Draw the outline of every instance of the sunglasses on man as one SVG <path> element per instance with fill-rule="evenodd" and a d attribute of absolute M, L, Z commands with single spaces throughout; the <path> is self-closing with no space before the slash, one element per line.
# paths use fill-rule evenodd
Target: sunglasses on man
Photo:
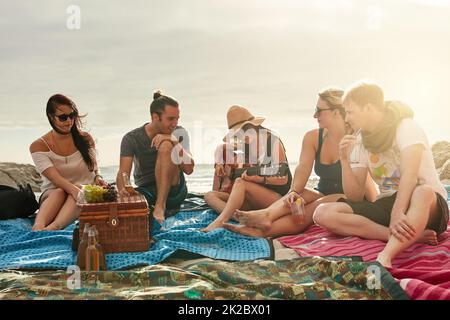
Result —
<path fill-rule="evenodd" d="M 56 117 L 60 120 L 58 121 L 65 122 L 69 117 L 72 121 L 75 118 L 76 114 L 77 113 L 73 112 L 69 114 L 65 114 L 55 115 L 55 117 Z"/>

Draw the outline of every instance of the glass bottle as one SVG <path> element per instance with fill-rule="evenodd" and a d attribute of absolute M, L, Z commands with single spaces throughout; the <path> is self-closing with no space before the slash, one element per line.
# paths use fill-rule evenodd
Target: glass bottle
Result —
<path fill-rule="evenodd" d="M 79 266 L 80 270 L 85 270 L 85 258 L 86 250 L 88 243 L 88 235 L 90 227 L 90 223 L 85 223 L 84 228 L 84 229 L 81 235 L 79 235 L 80 239 L 80 242 L 78 246 L 77 257 L 77 265 Z"/>
<path fill-rule="evenodd" d="M 99 241 L 99 236 L 97 228 L 96 229 L 95 225 L 91 227 L 94 231 L 95 239 L 96 243 L 96 247 L 99 252 L 100 256 L 100 263 L 99 270 L 105 271 L 106 270 L 106 258 L 102 247 Z"/>
<path fill-rule="evenodd" d="M 85 260 L 86 267 L 86 271 L 93 271 L 95 272 L 100 270 L 100 253 L 97 247 L 97 246 L 94 229 L 90 228 L 89 231 L 88 241 L 88 245 L 86 249 Z"/>

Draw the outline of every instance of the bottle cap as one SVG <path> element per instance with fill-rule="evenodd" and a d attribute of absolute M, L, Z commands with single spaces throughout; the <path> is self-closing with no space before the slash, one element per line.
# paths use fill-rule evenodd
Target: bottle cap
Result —
<path fill-rule="evenodd" d="M 84 233 L 88 233 L 88 232 L 90 228 L 90 223 L 85 223 L 84 229 Z"/>

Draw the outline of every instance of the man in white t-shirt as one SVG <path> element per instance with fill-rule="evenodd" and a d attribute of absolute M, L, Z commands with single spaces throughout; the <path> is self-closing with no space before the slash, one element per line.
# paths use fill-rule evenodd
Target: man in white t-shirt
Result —
<path fill-rule="evenodd" d="M 346 197 L 335 203 L 322 204 L 316 210 L 313 217 L 315 223 L 337 234 L 347 236 L 356 236 L 367 239 L 375 239 L 388 242 L 378 256 L 376 260 L 386 267 L 392 267 L 392 260 L 401 252 L 417 241 L 437 245 L 437 235 L 447 230 L 449 211 L 446 200 L 447 192 L 439 180 L 428 141 L 422 128 L 412 119 L 413 114 L 409 107 L 398 101 L 384 101 L 383 91 L 378 85 L 369 83 L 359 83 L 351 88 L 346 94 L 344 101 L 347 122 L 359 133 L 355 136 L 348 135 L 343 138 L 340 144 L 340 158 L 342 167 L 343 187 Z M 368 172 L 379 187 L 380 194 L 375 202 L 370 202 L 364 199 L 364 185 Z"/>

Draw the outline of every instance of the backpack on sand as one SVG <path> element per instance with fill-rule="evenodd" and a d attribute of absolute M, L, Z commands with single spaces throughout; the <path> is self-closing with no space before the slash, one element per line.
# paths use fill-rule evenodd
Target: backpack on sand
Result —
<path fill-rule="evenodd" d="M 0 220 L 12 219 L 19 218 L 25 218 L 36 212 L 39 207 L 36 197 L 31 188 L 30 183 L 25 186 L 20 185 L 18 189 L 8 186 L 0 185 Z"/>

